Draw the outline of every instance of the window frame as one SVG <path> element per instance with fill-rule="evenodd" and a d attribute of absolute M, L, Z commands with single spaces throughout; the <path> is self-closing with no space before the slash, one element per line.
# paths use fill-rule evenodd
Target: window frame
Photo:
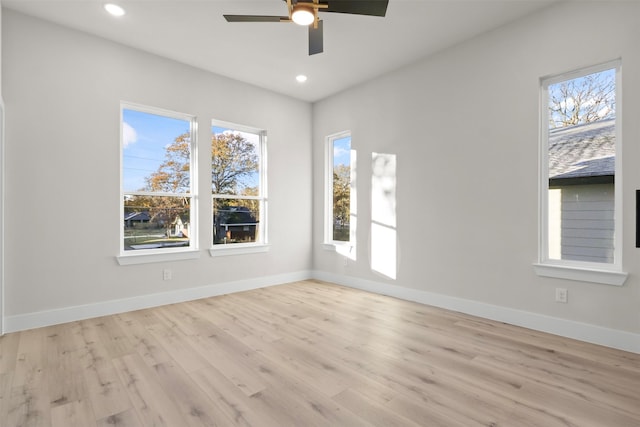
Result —
<path fill-rule="evenodd" d="M 214 119 L 210 120 L 209 135 L 210 139 L 213 135 L 211 129 L 214 126 L 258 135 L 259 139 L 259 145 L 258 152 L 260 157 L 259 162 L 259 185 L 258 196 L 246 196 L 230 194 L 214 194 L 209 183 L 210 192 L 211 226 L 209 232 L 209 239 L 210 245 L 209 252 L 211 257 L 220 256 L 237 255 L 266 252 L 269 250 L 268 231 L 267 156 L 267 132 L 265 129 Z M 259 226 L 255 242 L 224 244 L 213 244 L 214 236 L 213 205 L 214 199 L 258 200 L 260 208 L 258 222 Z M 208 148 L 209 160 L 211 157 L 211 148 L 209 144 Z"/>
<path fill-rule="evenodd" d="M 119 216 L 120 224 L 119 254 L 116 258 L 119 265 L 126 265 L 189 259 L 199 258 L 198 245 L 198 202 L 197 191 L 198 187 L 197 156 L 197 117 L 193 115 L 160 108 L 123 101 L 120 101 L 120 212 Z M 166 117 L 173 119 L 188 121 L 190 125 L 190 174 L 189 181 L 190 187 L 188 193 L 175 193 L 144 191 L 125 191 L 124 184 L 124 147 L 123 134 L 124 110 L 131 110 L 143 113 Z M 183 197 L 188 196 L 190 200 L 189 219 L 191 230 L 189 238 L 189 246 L 172 248 L 140 249 L 133 251 L 124 251 L 124 199 L 126 195 L 155 196 Z"/>
<path fill-rule="evenodd" d="M 352 146 L 352 132 L 347 130 L 328 135 L 325 139 L 325 181 L 324 222 L 324 237 L 323 247 L 328 250 L 338 251 L 355 259 L 357 219 L 356 171 L 355 167 L 356 161 L 356 153 Z M 333 183 L 334 161 L 334 141 L 350 137 L 350 198 L 349 241 L 341 241 L 333 239 Z"/>
<path fill-rule="evenodd" d="M 540 276 L 566 279 L 621 286 L 628 275 L 622 271 L 622 210 L 623 206 L 622 193 L 622 137 L 621 133 L 622 119 L 621 59 L 615 60 L 551 76 L 540 78 L 539 155 L 539 191 L 538 262 L 534 264 L 535 273 Z M 549 254 L 549 126 L 548 121 L 549 87 L 554 84 L 613 69 L 615 73 L 615 92 L 616 106 L 615 129 L 615 145 L 614 204 L 614 259 L 612 263 L 604 263 L 570 260 L 550 259 Z"/>

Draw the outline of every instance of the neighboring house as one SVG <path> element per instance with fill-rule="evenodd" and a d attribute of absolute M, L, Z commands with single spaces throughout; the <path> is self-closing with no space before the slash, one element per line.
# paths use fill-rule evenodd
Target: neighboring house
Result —
<path fill-rule="evenodd" d="M 125 226 L 130 227 L 135 226 L 135 224 L 139 224 L 148 223 L 151 219 L 148 212 L 132 212 L 126 214 L 124 218 Z"/>
<path fill-rule="evenodd" d="M 615 164 L 615 119 L 592 122 L 588 124 L 550 130 L 549 137 L 549 258 L 597 262 L 613 262 L 614 228 L 614 186 Z"/>
<path fill-rule="evenodd" d="M 190 224 L 187 218 L 180 215 L 178 215 L 172 223 L 173 227 L 173 237 L 184 237 L 188 238 L 190 235 Z"/>
<path fill-rule="evenodd" d="M 218 216 L 214 218 L 215 226 L 215 243 L 246 242 L 254 242 L 256 238 L 256 234 L 258 221 L 249 209 L 243 206 L 232 206 L 219 211 Z"/>

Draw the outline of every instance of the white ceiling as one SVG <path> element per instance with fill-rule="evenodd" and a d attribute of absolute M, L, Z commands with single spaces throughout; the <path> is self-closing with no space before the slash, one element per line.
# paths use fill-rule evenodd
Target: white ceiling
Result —
<path fill-rule="evenodd" d="M 558 0 L 390 0 L 385 18 L 331 13 L 320 13 L 324 23 L 324 53 L 307 56 L 307 29 L 291 23 L 227 23 L 222 14 L 287 15 L 286 3 L 281 0 L 108 0 L 125 7 L 126 15 L 118 18 L 107 15 L 102 6 L 107 0 L 1 0 L 2 6 L 166 57 L 184 63 L 297 98 L 312 102 L 411 63 L 467 39 L 505 24 L 544 7 Z M 309 80 L 302 85 L 294 79 L 297 74 L 306 74 Z"/>

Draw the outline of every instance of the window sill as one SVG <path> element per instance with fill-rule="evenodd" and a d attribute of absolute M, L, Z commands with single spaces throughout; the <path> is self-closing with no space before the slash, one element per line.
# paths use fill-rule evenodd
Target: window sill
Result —
<path fill-rule="evenodd" d="M 328 251 L 335 252 L 343 256 L 351 259 L 355 261 L 356 257 L 356 247 L 354 243 L 348 242 L 341 243 L 339 242 L 333 242 L 331 243 L 323 243 L 322 246 L 324 250 Z"/>
<path fill-rule="evenodd" d="M 617 271 L 593 268 L 588 268 L 572 266 L 537 263 L 533 265 L 535 273 L 539 276 L 557 278 L 569 280 L 582 281 L 617 286 L 622 286 L 628 277 L 628 273 Z"/>
<path fill-rule="evenodd" d="M 336 249 L 336 245 L 332 243 L 323 243 L 322 246 L 324 250 L 331 251 L 335 251 Z"/>
<path fill-rule="evenodd" d="M 117 256 L 116 259 L 119 265 L 130 265 L 150 263 L 196 259 L 200 257 L 200 252 L 193 249 L 191 250 L 175 252 L 151 253 L 134 253 Z"/>
<path fill-rule="evenodd" d="M 323 243 L 322 245 L 323 249 L 330 251 L 343 251 L 345 250 L 349 252 L 350 251 L 355 247 L 355 244 L 348 242 L 333 242 L 329 243 Z"/>
<path fill-rule="evenodd" d="M 231 244 L 229 245 L 220 245 L 209 249 L 209 252 L 212 257 L 221 256 L 228 256 L 269 252 L 269 245 L 263 244 Z"/>

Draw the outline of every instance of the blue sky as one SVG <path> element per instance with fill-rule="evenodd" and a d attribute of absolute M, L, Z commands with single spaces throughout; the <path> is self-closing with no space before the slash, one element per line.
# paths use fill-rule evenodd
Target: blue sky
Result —
<path fill-rule="evenodd" d="M 333 147 L 334 165 L 340 165 L 340 164 L 349 166 L 350 164 L 351 136 L 347 136 L 333 141 Z"/>
<path fill-rule="evenodd" d="M 123 133 L 122 137 L 123 149 L 123 185 L 124 191 L 137 191 L 142 189 L 146 186 L 145 178 L 158 169 L 159 165 L 165 161 L 165 149 L 179 136 L 189 131 L 190 125 L 189 121 L 183 120 L 127 109 L 123 109 Z"/>

